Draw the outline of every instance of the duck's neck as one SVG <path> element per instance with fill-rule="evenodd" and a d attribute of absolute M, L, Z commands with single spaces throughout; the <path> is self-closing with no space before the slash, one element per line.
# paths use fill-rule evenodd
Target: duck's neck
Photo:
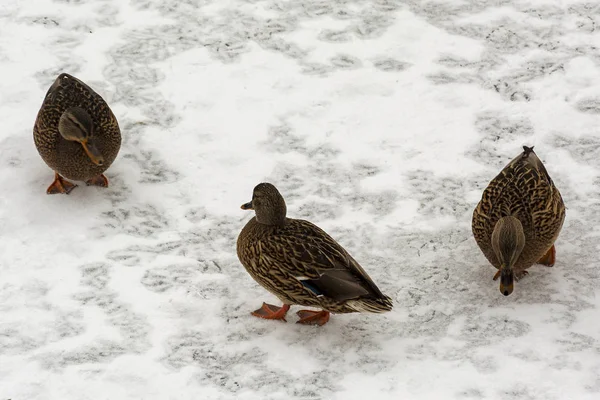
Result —
<path fill-rule="evenodd" d="M 492 246 L 496 256 L 501 264 L 501 269 L 512 269 L 519 257 L 525 245 L 525 237 L 522 224 L 518 219 L 512 216 L 505 216 L 497 221 L 492 234 Z"/>
<path fill-rule="evenodd" d="M 256 221 L 261 224 L 263 225 L 272 226 L 281 226 L 285 225 L 286 221 L 286 217 L 284 213 L 283 216 L 281 216 L 269 215 L 268 217 L 264 215 L 260 215 L 260 217 L 258 213 L 256 215 Z"/>

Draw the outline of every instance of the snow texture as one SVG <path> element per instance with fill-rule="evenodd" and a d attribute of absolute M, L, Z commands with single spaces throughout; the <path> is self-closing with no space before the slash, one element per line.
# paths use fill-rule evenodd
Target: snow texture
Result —
<path fill-rule="evenodd" d="M 600 5 L 591 1 L 521 0 L 432 1 L 412 0 L 3 0 L 0 5 L 0 203 L 0 400 L 53 399 L 506 399 L 583 400 L 600 398 L 600 284 L 597 258 L 600 236 Z M 324 328 L 296 325 L 295 306 L 286 323 L 251 318 L 250 311 L 276 299 L 253 281 L 236 258 L 235 241 L 251 213 L 239 209 L 260 181 L 274 182 L 286 199 L 289 216 L 314 221 L 348 249 L 396 305 L 392 312 L 379 315 L 335 315 Z M 534 145 L 567 203 L 567 219 L 557 243 L 557 264 L 552 268 L 534 266 L 509 297 L 502 296 L 492 278 L 494 271 L 477 247 L 470 230 L 471 214 L 485 186 L 524 145 Z M 111 187 L 104 189 L 80 184 L 69 196 L 44 194 L 54 175 L 37 154 L 32 137 L 34 119 L 49 86 L 61 71 L 84 80 L 107 100 L 122 126 L 123 147 L 107 174 Z"/>

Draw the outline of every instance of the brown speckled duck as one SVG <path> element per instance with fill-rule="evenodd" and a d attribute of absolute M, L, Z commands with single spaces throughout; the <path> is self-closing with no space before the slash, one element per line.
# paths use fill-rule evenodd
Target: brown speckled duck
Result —
<path fill-rule="evenodd" d="M 541 161 L 530 147 L 523 146 L 524 152 L 514 159 L 492 180 L 484 191 L 482 198 L 473 213 L 472 226 L 473 233 L 478 245 L 490 263 L 499 270 L 492 279 L 497 280 L 500 276 L 500 292 L 506 296 L 512 293 L 515 281 L 529 273 L 525 270 L 535 263 L 554 266 L 556 254 L 554 243 L 560 233 L 565 217 L 565 206 L 561 196 Z"/>
<path fill-rule="evenodd" d="M 55 180 L 47 189 L 48 194 L 64 193 L 68 194 L 76 185 L 63 178 L 84 181 L 89 185 L 108 187 L 108 180 L 102 173 L 112 164 L 120 149 L 121 135 L 117 120 L 105 100 L 83 82 L 68 74 L 64 73 L 57 78 L 48 91 L 36 119 L 33 133 L 35 144 L 39 153 L 48 166 L 55 171 Z"/>
<path fill-rule="evenodd" d="M 243 205 L 242 209 L 255 211 L 255 215 L 242 230 L 237 241 L 237 253 L 240 260 L 250 275 L 260 284 L 283 302 L 283 306 L 279 307 L 265 303 L 251 315 L 267 319 L 285 320 L 285 315 L 292 304 L 319 308 L 323 311 L 302 310 L 297 313 L 301 318 L 297 323 L 315 325 L 323 325 L 329 320 L 330 312 L 337 313 L 367 312 L 378 313 L 392 310 L 392 300 L 383 294 L 359 264 L 350 256 L 346 250 L 325 232 L 310 222 L 286 217 L 286 204 L 280 193 L 271 183 L 261 183 L 254 188 L 252 201 Z"/>

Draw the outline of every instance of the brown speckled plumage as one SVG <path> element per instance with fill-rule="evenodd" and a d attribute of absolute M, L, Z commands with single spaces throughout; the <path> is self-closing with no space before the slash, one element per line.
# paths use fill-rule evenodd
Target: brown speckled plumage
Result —
<path fill-rule="evenodd" d="M 117 120 L 104 99 L 84 83 L 70 75 L 63 73 L 57 78 L 48 91 L 37 116 L 33 131 L 34 141 L 39 153 L 48 166 L 65 178 L 84 181 L 101 174 L 111 165 L 119 152 L 121 141 L 121 135 Z M 104 158 L 103 166 L 94 164 L 86 154 L 81 144 L 73 141 L 65 140 L 58 131 L 58 124 L 61 116 L 68 107 L 79 107 L 87 111 L 92 119 L 94 127 L 94 135 L 96 146 Z"/>
<path fill-rule="evenodd" d="M 565 217 L 565 207 L 560 193 L 554 184 L 541 161 L 533 151 L 533 148 L 524 147 L 524 151 L 507 165 L 489 184 L 483 193 L 482 198 L 473 213 L 472 230 L 477 243 L 485 256 L 494 267 L 500 268 L 500 262 L 492 247 L 492 233 L 499 219 L 503 217 L 512 216 L 518 219 L 522 225 L 525 240 L 525 244 L 513 268 L 516 277 L 522 276 L 528 268 L 538 261 L 551 249 L 561 230 Z"/>
<path fill-rule="evenodd" d="M 289 218 L 285 217 L 285 204 L 282 197 L 273 185 L 262 183 L 255 188 L 252 204 L 257 213 L 242 230 L 237 241 L 237 253 L 241 262 L 252 277 L 266 289 L 275 295 L 285 304 L 317 307 L 330 312 L 339 313 L 364 312 L 382 312 L 392 310 L 392 300 L 381 292 L 362 268 L 337 242 L 321 229 L 308 221 Z M 269 196 L 280 196 L 276 201 L 261 207 L 278 207 L 275 203 L 279 202 L 279 208 L 275 213 L 281 216 L 276 224 L 259 223 L 261 203 L 256 194 L 261 191 Z"/>

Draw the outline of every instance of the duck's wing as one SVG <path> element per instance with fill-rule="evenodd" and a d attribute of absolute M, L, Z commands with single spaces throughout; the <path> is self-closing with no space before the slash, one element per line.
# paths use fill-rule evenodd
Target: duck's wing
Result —
<path fill-rule="evenodd" d="M 560 193 L 554 184 L 542 162 L 533 151 L 533 147 L 523 146 L 524 151 L 508 163 L 505 167 L 489 184 L 484 191 L 480 202 L 474 212 L 473 221 L 473 233 L 483 241 L 489 241 L 489 236 L 494 227 L 495 221 L 504 216 L 516 216 L 521 222 L 527 235 L 534 237 L 543 237 L 547 235 L 547 230 L 556 231 L 556 225 L 561 225 L 564 218 L 564 206 Z"/>
<path fill-rule="evenodd" d="M 279 269 L 281 273 L 287 274 L 286 278 L 293 278 L 299 281 L 308 289 L 317 296 L 325 296 L 337 301 L 344 301 L 365 296 L 379 298 L 385 297 L 360 265 L 337 242 L 321 229 L 307 221 L 290 219 L 288 223 L 266 239 L 261 240 L 259 244 L 262 256 L 271 266 Z"/>
<path fill-rule="evenodd" d="M 560 229 L 564 221 L 565 213 L 565 207 L 560 193 L 554 184 L 545 167 L 542 162 L 533 151 L 533 148 L 529 148 L 524 145 L 524 150 L 519 161 L 523 170 L 523 185 L 527 195 L 532 222 L 532 226 L 536 237 L 548 239 L 554 236 Z"/>

